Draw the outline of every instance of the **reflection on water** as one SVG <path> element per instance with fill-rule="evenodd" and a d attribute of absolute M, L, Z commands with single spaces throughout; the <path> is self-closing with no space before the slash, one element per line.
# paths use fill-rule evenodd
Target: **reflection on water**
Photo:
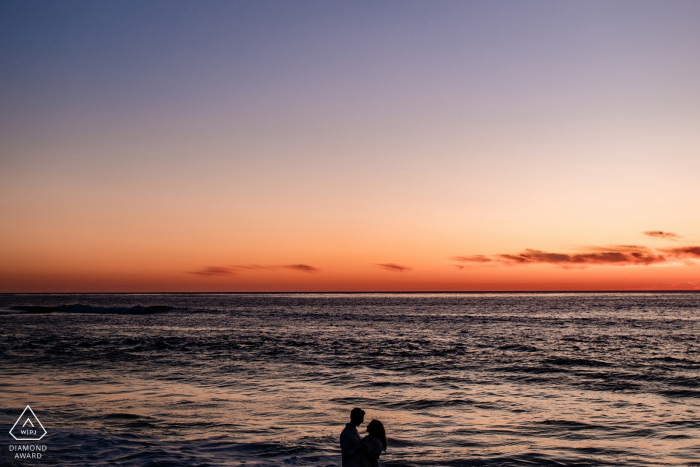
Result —
<path fill-rule="evenodd" d="M 8 431 L 26 404 L 31 404 L 49 433 L 42 442 L 49 447 L 41 462 L 47 465 L 339 465 L 338 436 L 355 405 L 367 410 L 366 420 L 381 419 L 387 428 L 389 447 L 382 460 L 385 465 L 686 465 L 699 460 L 700 294 L 418 295 L 367 295 L 13 295 L 0 296 L 0 355 L 0 416 Z M 10 313 L 16 305 L 60 306 L 78 303 L 95 307 L 98 313 Z M 171 312 L 143 315 L 108 312 L 138 305 L 174 306 Z M 12 465 L 9 435 L 0 445 L 3 465 Z"/>

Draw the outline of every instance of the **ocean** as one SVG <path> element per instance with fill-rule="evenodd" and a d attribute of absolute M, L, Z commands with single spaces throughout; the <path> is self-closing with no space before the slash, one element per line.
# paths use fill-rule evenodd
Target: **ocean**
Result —
<path fill-rule="evenodd" d="M 208 294 L 0 295 L 0 465 L 121 466 L 340 466 L 338 438 L 354 406 L 366 410 L 365 422 L 380 419 L 387 429 L 388 448 L 379 461 L 386 466 L 614 466 L 700 465 L 700 293 L 517 293 L 511 294 Z M 40 441 L 15 441 L 9 432 L 28 404 L 47 433 Z M 41 459 L 21 459 L 18 445 L 34 446 Z"/>

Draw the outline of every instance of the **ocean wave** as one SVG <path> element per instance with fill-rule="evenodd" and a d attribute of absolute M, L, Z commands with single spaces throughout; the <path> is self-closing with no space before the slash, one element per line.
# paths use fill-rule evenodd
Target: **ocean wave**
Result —
<path fill-rule="evenodd" d="M 56 312 L 63 313 L 82 313 L 105 314 L 149 314 L 169 312 L 174 307 L 165 305 L 145 306 L 139 305 L 128 307 L 107 307 L 76 304 L 72 305 L 48 306 L 24 305 L 10 307 L 11 310 L 22 311 L 28 313 L 52 313 Z"/>
<path fill-rule="evenodd" d="M 124 316 L 117 314 L 65 315 L 60 306 L 37 315 L 20 309 L 0 318 L 0 417 L 13 424 L 28 400 L 48 431 L 45 465 L 78 466 L 146 466 L 303 465 L 321 467 L 340 464 L 338 437 L 353 406 L 367 410 L 365 422 L 375 418 L 385 422 L 390 445 L 380 462 L 387 467 L 490 466 L 623 466 L 694 465 L 700 454 L 697 446 L 700 355 L 700 294 L 650 294 L 640 298 L 618 295 L 395 297 L 206 294 L 62 295 L 0 295 L 0 312 L 16 305 L 90 304 L 92 310 L 130 309 L 134 305 L 171 305 L 174 311 L 156 316 Z M 0 450 L 0 467 L 15 465 L 8 449 Z M 623 315 L 612 306 L 624 300 L 635 305 Z M 674 303 L 695 303 L 696 308 L 676 308 Z"/>

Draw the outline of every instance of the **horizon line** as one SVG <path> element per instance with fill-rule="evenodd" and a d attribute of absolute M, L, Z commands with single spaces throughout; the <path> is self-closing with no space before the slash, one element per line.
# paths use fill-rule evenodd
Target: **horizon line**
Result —
<path fill-rule="evenodd" d="M 496 291 L 403 291 L 283 291 L 263 292 L 257 291 L 245 292 L 218 292 L 214 291 L 204 292 L 0 292 L 0 295 L 205 295 L 209 294 L 246 295 L 252 295 L 315 294 L 431 294 L 556 294 L 560 293 L 567 294 L 639 293 L 700 293 L 699 289 L 664 290 L 660 289 L 638 290 L 625 289 L 627 290 L 548 290 L 540 291 L 518 290 Z"/>

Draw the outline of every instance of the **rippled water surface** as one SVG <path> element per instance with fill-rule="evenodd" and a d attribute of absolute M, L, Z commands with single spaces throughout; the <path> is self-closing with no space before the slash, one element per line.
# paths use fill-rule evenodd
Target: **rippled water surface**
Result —
<path fill-rule="evenodd" d="M 106 466 L 339 465 L 338 436 L 355 405 L 385 423 L 390 441 L 382 465 L 700 465 L 700 294 L 460 294 L 390 295 L 0 295 L 0 445 L 0 465 Z M 48 447 L 40 461 L 13 460 L 9 430 L 28 403 L 49 432 L 40 443 Z M 77 305 L 50 313 L 27 313 L 11 307 Z M 132 314 L 148 306 L 173 306 L 173 310 L 152 314 Z"/>

